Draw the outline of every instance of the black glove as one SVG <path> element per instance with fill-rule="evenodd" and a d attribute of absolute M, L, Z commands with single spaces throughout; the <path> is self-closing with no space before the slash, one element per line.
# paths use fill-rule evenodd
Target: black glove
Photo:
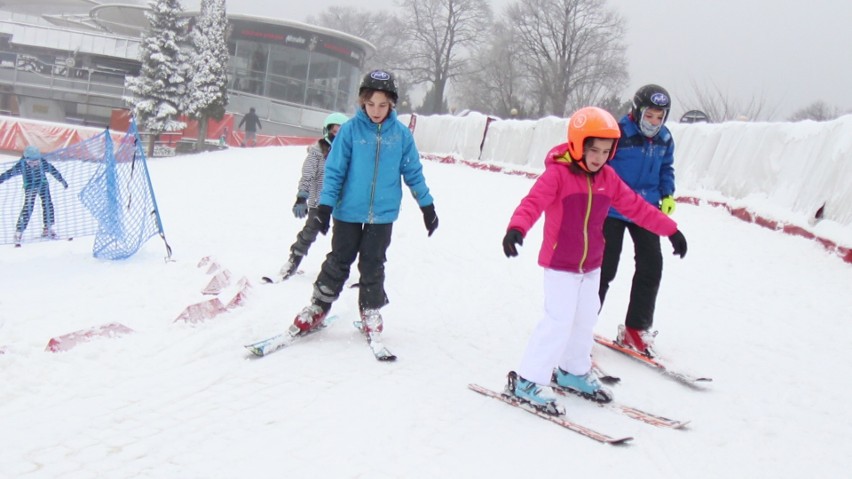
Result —
<path fill-rule="evenodd" d="M 513 229 L 508 230 L 506 234 L 503 239 L 503 246 L 504 254 L 508 257 L 513 257 L 518 255 L 517 249 L 515 245 L 523 245 L 523 234 L 518 230 L 513 228 Z"/>
<path fill-rule="evenodd" d="M 423 215 L 424 223 L 430 237 L 437 228 L 438 228 L 439 222 L 438 218 L 436 214 L 434 204 L 431 204 L 426 206 L 421 207 Z"/>
<path fill-rule="evenodd" d="M 682 258 L 684 257 L 687 251 L 687 242 L 683 234 L 678 230 L 668 238 L 673 246 L 673 254 L 678 255 Z"/>
<path fill-rule="evenodd" d="M 318 205 L 316 215 L 314 219 L 317 223 L 317 227 L 318 231 L 324 235 L 326 235 L 329 229 L 331 219 L 332 207 L 327 205 Z"/>
<path fill-rule="evenodd" d="M 65 181 L 63 181 L 62 184 L 65 189 L 69 188 L 68 187 L 68 183 Z"/>

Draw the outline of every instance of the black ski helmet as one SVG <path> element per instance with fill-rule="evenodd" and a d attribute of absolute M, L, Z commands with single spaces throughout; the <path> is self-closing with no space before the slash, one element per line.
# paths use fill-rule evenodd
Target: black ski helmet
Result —
<path fill-rule="evenodd" d="M 663 124 L 668 118 L 671 105 L 671 99 L 666 89 L 658 85 L 652 84 L 648 84 L 638 89 L 634 96 L 632 104 L 631 115 L 634 121 L 639 122 L 643 113 L 643 110 L 650 107 L 662 109 L 664 112 Z"/>
<path fill-rule="evenodd" d="M 366 89 L 370 89 L 382 91 L 388 94 L 393 103 L 396 103 L 398 99 L 398 92 L 394 76 L 392 73 L 384 70 L 373 70 L 364 76 L 359 89 L 359 96 Z"/>

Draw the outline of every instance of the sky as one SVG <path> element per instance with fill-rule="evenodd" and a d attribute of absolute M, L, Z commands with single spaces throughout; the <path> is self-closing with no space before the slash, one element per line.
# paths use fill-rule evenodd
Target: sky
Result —
<path fill-rule="evenodd" d="M 282 331 L 307 301 L 331 238 L 321 236 L 301 265 L 305 273 L 279 285 L 260 285 L 259 277 L 277 272 L 303 223 L 291 214 L 305 147 L 241 149 L 149 160 L 150 173 L 173 261 L 164 262 L 164 244 L 155 237 L 128 261 L 108 262 L 91 258 L 91 237 L 0 246 L 0 378 L 0 475 L 18 478 L 225 478 L 261 476 L 367 478 L 504 477 L 564 475 L 566 470 L 583 477 L 717 478 L 722 477 L 846 477 L 852 462 L 847 452 L 852 413 L 846 406 L 852 382 L 842 371 L 852 360 L 848 344 L 829 339 L 852 337 L 851 267 L 815 242 L 742 222 L 720 208 L 679 204 L 674 216 L 690 245 L 685 259 L 673 258 L 664 239 L 665 267 L 655 322 L 658 352 L 678 368 L 715 379 L 701 390 L 690 389 L 616 353 L 595 347 L 594 359 L 622 381 L 612 389 L 617 401 L 691 423 L 686 430 L 658 429 L 573 398 L 564 402 L 570 418 L 613 435 L 633 435 L 632 445 L 613 449 L 466 389 L 470 382 L 500 390 L 507 372 L 517 366 L 531 331 L 542 312 L 542 270 L 537 264 L 542 222 L 530 231 L 516 259 L 504 258 L 500 242 L 511 213 L 535 180 L 427 160 L 423 166 L 441 224 L 428 238 L 415 202 L 406 194 L 388 253 L 384 342 L 400 359 L 394 363 L 378 363 L 351 323 L 357 316 L 357 290 L 346 289 L 331 312 L 341 318 L 327 330 L 263 359 L 252 360 L 242 345 Z M 198 264 L 206 257 L 252 285 L 244 305 L 196 325 L 174 321 L 187 306 L 211 299 L 201 293 L 214 274 Z M 633 254 L 628 246 L 595 331 L 612 337 L 624 316 Z M 49 338 L 118 321 L 134 333 L 81 344 L 62 353 L 45 352 Z M 236 293 L 233 284 L 214 297 L 226 302 Z"/>
<path fill-rule="evenodd" d="M 852 40 L 852 29 L 848 29 L 848 21 L 852 16 L 852 3 L 833 0 L 812 0 L 801 5 L 767 0 L 720 0 L 712 2 L 690 2 L 678 0 L 634 0 L 627 2 L 610 0 L 607 4 L 622 14 L 628 25 L 625 39 L 628 49 L 630 83 L 621 94 L 628 99 L 641 86 L 648 83 L 660 84 L 669 90 L 674 100 L 673 111 L 678 115 L 693 107 L 698 98 L 697 92 L 719 92 L 735 104 L 745 106 L 753 100 L 764 105 L 763 112 L 773 120 L 784 120 L 797 110 L 820 100 L 842 112 L 852 112 L 852 63 L 846 60 Z M 395 9 L 395 0 L 373 0 L 360 3 L 337 0 L 315 0 L 308 2 L 282 2 L 275 0 L 243 0 L 228 4 L 229 11 L 303 21 L 308 15 L 316 15 L 331 6 L 346 5 Z M 490 0 L 496 12 L 510 4 L 510 0 Z M 191 0 L 184 4 L 190 9 Z"/>

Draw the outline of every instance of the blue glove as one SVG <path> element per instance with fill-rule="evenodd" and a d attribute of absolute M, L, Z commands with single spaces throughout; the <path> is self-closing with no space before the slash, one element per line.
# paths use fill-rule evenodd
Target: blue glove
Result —
<path fill-rule="evenodd" d="M 300 219 L 306 217 L 308 209 L 307 204 L 308 192 L 304 191 L 299 191 L 297 195 L 296 201 L 293 207 L 293 213 L 295 217 Z"/>

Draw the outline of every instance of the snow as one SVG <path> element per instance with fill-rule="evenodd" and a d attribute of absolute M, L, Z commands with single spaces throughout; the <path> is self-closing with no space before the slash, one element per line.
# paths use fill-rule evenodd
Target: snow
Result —
<path fill-rule="evenodd" d="M 674 138 L 678 197 L 718 201 L 734 207 L 748 207 L 751 212 L 766 219 L 795 225 L 821 237 L 847 247 L 852 245 L 852 166 L 849 156 L 852 149 L 852 114 L 826 122 L 805 121 L 792 123 L 729 122 L 713 124 L 689 124 L 667 123 Z M 460 156 L 468 160 L 478 160 L 492 167 L 540 173 L 543 168 L 543 159 L 552 146 L 566 141 L 567 119 L 550 117 L 534 120 L 500 120 L 491 122 L 486 129 L 486 117 L 474 112 L 462 117 L 444 115 L 416 116 L 415 138 L 420 150 L 438 155 Z M 826 221 L 814 222 L 814 215 L 821 208 Z M 401 121 L 408 122 L 410 117 L 404 114 Z"/>
<path fill-rule="evenodd" d="M 847 338 L 852 336 L 852 267 L 814 242 L 739 221 L 721 208 L 680 204 L 674 216 L 690 243 L 684 260 L 668 255 L 657 313 L 658 350 L 683 369 L 715 378 L 704 390 L 692 390 L 611 351 L 595 347 L 595 359 L 623 381 L 612 389 L 617 400 L 670 417 L 693 421 L 686 431 L 658 429 L 574 399 L 566 400 L 569 417 L 610 434 L 635 436 L 631 446 L 605 446 L 467 389 L 469 382 L 500 389 L 507 372 L 517 366 L 528 336 L 542 311 L 542 269 L 535 263 L 541 239 L 541 221 L 529 234 L 518 258 L 505 259 L 500 244 L 509 216 L 534 180 L 431 161 L 423 162 L 441 227 L 428 239 L 416 202 L 406 194 L 388 254 L 384 344 L 400 357 L 396 363 L 378 363 L 350 321 L 357 319 L 357 290 L 346 289 L 332 311 L 342 318 L 327 330 L 265 358 L 252 360 L 243 345 L 282 331 L 310 298 L 312 285 L 331 240 L 321 236 L 303 263 L 304 274 L 277 285 L 260 285 L 259 277 L 277 272 L 303 223 L 291 213 L 305 147 L 250 148 L 148 161 L 173 261 L 165 262 L 163 242 L 154 237 L 133 258 L 115 263 L 91 257 L 91 238 L 1 247 L 0 306 L 0 476 L 22 478 L 230 478 L 239 477 L 454 478 L 535 476 L 701 478 L 738 477 L 845 477 L 852 462 L 847 454 L 852 415 L 845 407 L 852 382 L 845 368 L 852 360 Z M 200 294 L 212 276 L 198 262 L 207 256 L 253 285 L 245 305 L 195 325 L 174 321 L 186 306 L 211 298 Z M 633 257 L 628 246 L 596 331 L 613 336 L 626 308 Z M 87 342 L 63 353 L 44 352 L 49 338 L 118 321 L 135 333 Z M 219 294 L 226 304 L 233 290 Z"/>

